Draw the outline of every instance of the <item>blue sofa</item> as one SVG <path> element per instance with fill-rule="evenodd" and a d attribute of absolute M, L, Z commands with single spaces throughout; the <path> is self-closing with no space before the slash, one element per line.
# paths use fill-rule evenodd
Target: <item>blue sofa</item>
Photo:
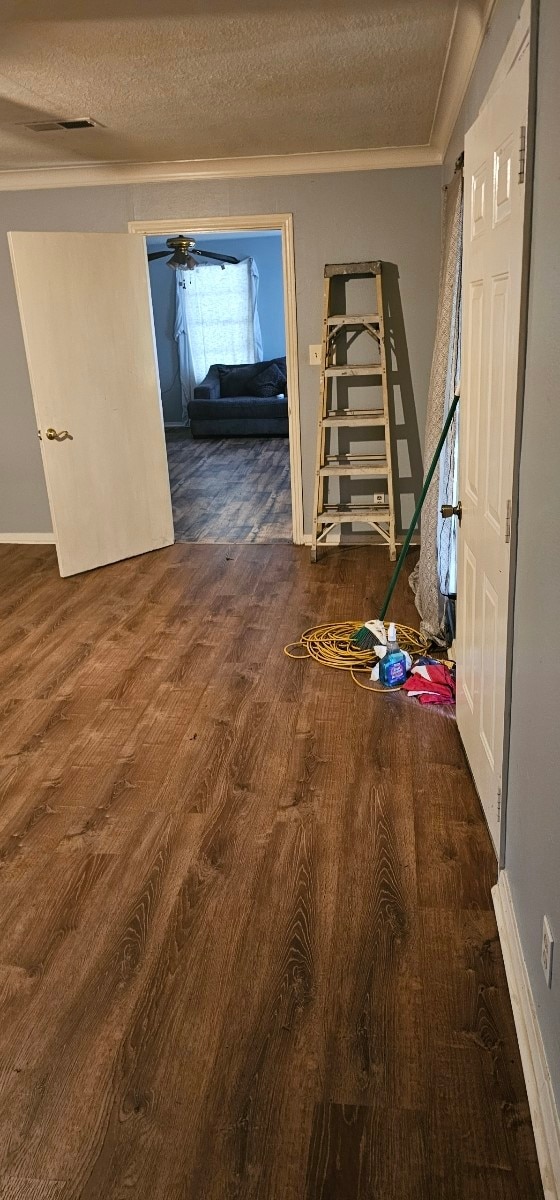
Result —
<path fill-rule="evenodd" d="M 288 408 L 286 374 L 286 357 L 256 363 L 233 365 L 215 364 L 211 366 L 204 380 L 194 388 L 193 398 L 189 405 L 190 426 L 193 437 L 258 436 L 288 437 Z"/>

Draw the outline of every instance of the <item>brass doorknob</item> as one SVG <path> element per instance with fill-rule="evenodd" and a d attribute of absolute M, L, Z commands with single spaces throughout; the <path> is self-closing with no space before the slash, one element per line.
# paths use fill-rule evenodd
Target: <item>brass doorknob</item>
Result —
<path fill-rule="evenodd" d="M 453 516 L 457 516 L 460 525 L 462 516 L 462 505 L 460 500 L 455 506 L 447 504 L 443 504 L 440 511 L 443 518 L 449 518 Z"/>
<path fill-rule="evenodd" d="M 56 431 L 54 428 L 50 427 L 46 431 L 46 438 L 49 440 L 55 440 L 60 441 L 68 439 L 72 439 L 72 435 L 66 430 Z"/>

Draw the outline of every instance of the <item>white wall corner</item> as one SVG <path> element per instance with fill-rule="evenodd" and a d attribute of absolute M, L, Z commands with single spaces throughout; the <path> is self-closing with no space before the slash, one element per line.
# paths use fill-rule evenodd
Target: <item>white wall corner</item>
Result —
<path fill-rule="evenodd" d="M 443 72 L 429 144 L 443 162 L 463 103 L 496 0 L 478 0 L 477 3 L 463 4 L 457 3 L 453 25 L 448 45 L 446 61 Z"/>
<path fill-rule="evenodd" d="M 545 1200 L 560 1200 L 560 1121 L 531 987 L 520 939 L 507 872 L 501 871 L 492 895 L 516 1028 L 543 1186 Z"/>

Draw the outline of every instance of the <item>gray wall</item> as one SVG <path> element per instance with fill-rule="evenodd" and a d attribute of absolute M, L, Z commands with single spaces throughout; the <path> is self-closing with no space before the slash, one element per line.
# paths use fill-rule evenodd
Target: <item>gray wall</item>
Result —
<path fill-rule="evenodd" d="M 508 791 L 506 864 L 523 947 L 557 1099 L 560 1104 L 560 749 L 558 705 L 558 663 L 560 659 L 559 461 L 560 445 L 560 345 L 558 307 L 560 296 L 560 72 L 560 7 L 557 0 L 541 0 L 532 250 L 530 277 L 527 359 L 519 487 L 518 549 L 514 625 L 510 768 Z M 547 913 L 557 940 L 552 989 L 546 987 L 540 961 L 542 919 Z"/>
<path fill-rule="evenodd" d="M 51 527 L 5 234 L 5 230 L 125 230 L 129 219 L 174 219 L 187 228 L 191 217 L 287 212 L 294 213 L 298 316 L 304 499 L 308 529 L 314 467 L 318 372 L 308 364 L 308 344 L 320 342 L 323 264 L 377 257 L 397 265 L 389 280 L 394 321 L 398 327 L 399 371 L 394 381 L 396 410 L 400 425 L 399 459 L 403 480 L 413 474 L 416 490 L 421 476 L 420 441 L 423 436 L 438 287 L 440 239 L 440 169 L 429 168 L 332 175 L 59 190 L 0 194 L 0 294 L 2 298 L 2 323 L 0 329 L 0 360 L 2 364 L 0 471 L 0 532 L 41 532 Z M 404 522 L 413 512 L 412 484 L 402 483 Z M 405 336 L 401 327 L 401 303 Z"/>

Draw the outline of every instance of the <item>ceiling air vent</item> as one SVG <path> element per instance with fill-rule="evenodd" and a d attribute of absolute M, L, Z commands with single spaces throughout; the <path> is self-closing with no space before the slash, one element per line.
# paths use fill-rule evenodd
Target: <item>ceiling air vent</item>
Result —
<path fill-rule="evenodd" d="M 46 132 L 62 130 L 78 130 L 98 127 L 99 123 L 88 117 L 81 118 L 60 120 L 42 121 L 30 123 L 26 123 L 25 127 L 35 132 Z"/>
<path fill-rule="evenodd" d="M 76 119 L 63 120 L 58 123 L 63 128 L 67 130 L 90 128 L 95 127 L 95 122 L 89 118 L 80 118 Z"/>

